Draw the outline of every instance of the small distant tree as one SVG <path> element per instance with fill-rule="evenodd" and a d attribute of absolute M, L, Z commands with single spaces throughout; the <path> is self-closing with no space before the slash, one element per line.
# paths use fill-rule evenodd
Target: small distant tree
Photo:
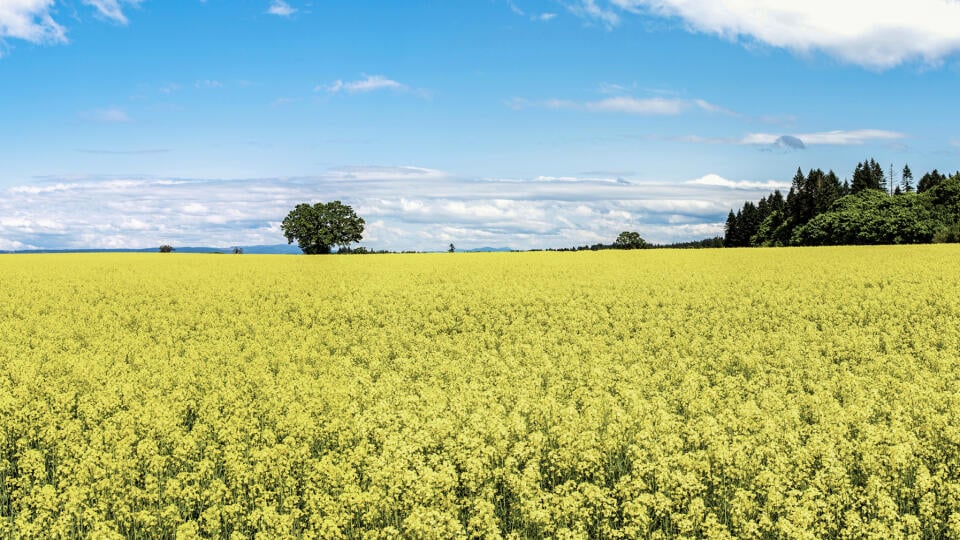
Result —
<path fill-rule="evenodd" d="M 452 243 L 450 243 L 447 251 L 450 253 L 454 253 L 455 251 L 455 245 Z"/>
<path fill-rule="evenodd" d="M 298 245 L 305 254 L 329 254 L 335 246 L 345 250 L 351 243 L 361 241 L 365 223 L 354 211 L 351 207 L 338 200 L 329 203 L 299 204 L 283 220 L 281 227 L 289 244 L 296 240 Z"/>
<path fill-rule="evenodd" d="M 617 249 L 642 249 L 647 247 L 647 242 L 636 232 L 625 231 L 620 233 L 614 243 L 614 247 Z"/>
<path fill-rule="evenodd" d="M 242 247 L 234 247 L 232 251 L 233 254 L 239 255 L 244 253 L 244 251 Z"/>
<path fill-rule="evenodd" d="M 170 253 L 174 251 L 175 251 L 174 247 L 170 245 L 164 244 L 159 247 L 159 252 L 162 253 Z"/>

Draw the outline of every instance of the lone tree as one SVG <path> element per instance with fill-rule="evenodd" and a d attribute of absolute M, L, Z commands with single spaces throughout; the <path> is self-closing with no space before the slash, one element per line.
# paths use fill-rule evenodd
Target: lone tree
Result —
<path fill-rule="evenodd" d="M 174 248 L 170 245 L 164 244 L 159 247 L 159 252 L 162 253 L 170 253 L 174 251 Z"/>
<path fill-rule="evenodd" d="M 281 227 L 289 244 L 296 240 L 301 250 L 306 254 L 329 254 L 334 246 L 346 249 L 350 243 L 361 241 L 365 223 L 363 219 L 357 216 L 351 207 L 338 200 L 329 203 L 299 204 L 292 210 L 282 222 Z"/>
<path fill-rule="evenodd" d="M 636 232 L 625 231 L 620 233 L 614 243 L 614 247 L 618 249 L 642 249 L 647 247 L 647 242 Z"/>

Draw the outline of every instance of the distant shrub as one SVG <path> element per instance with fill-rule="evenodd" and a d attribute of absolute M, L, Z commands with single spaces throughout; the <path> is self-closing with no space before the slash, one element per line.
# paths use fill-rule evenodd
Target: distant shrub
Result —
<path fill-rule="evenodd" d="M 161 245 L 159 248 L 159 252 L 162 253 L 170 253 L 176 250 L 170 245 L 168 245 L 164 244 L 166 245 Z"/>

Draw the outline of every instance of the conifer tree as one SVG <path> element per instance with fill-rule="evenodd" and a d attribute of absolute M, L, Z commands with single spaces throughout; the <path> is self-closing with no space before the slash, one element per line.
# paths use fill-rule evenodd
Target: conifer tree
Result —
<path fill-rule="evenodd" d="M 908 164 L 905 164 L 902 173 L 901 186 L 903 191 L 908 193 L 914 191 L 913 181 L 913 177 L 912 172 Z"/>

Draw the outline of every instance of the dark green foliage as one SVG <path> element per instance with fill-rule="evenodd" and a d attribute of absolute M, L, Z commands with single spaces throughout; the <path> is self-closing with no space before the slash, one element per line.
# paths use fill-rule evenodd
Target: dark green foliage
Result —
<path fill-rule="evenodd" d="M 680 249 L 695 249 L 718 248 L 724 247 L 724 238 L 719 236 L 695 241 L 680 242 L 669 244 L 648 246 L 655 248 Z"/>
<path fill-rule="evenodd" d="M 880 166 L 878 162 L 871 158 L 862 163 L 858 163 L 855 169 L 852 183 L 850 187 L 852 195 L 867 189 L 882 189 L 885 184 L 885 179 L 882 167 Z"/>
<path fill-rule="evenodd" d="M 942 226 L 934 235 L 932 241 L 936 243 L 960 243 L 960 221 L 951 224 Z"/>
<path fill-rule="evenodd" d="M 910 192 L 914 191 L 913 179 L 913 175 L 911 170 L 908 164 L 905 164 L 902 173 L 901 187 L 903 192 Z"/>
<path fill-rule="evenodd" d="M 296 240 L 298 245 L 305 254 L 329 254 L 333 247 L 347 248 L 351 242 L 360 242 L 365 223 L 363 219 L 357 216 L 351 207 L 337 200 L 329 203 L 299 204 L 287 216 L 282 222 L 281 227 L 289 244 Z"/>
<path fill-rule="evenodd" d="M 452 243 L 450 243 L 447 251 L 450 253 L 454 253 L 456 249 L 454 244 Z"/>
<path fill-rule="evenodd" d="M 159 252 L 162 253 L 170 253 L 174 251 L 176 249 L 171 246 L 172 245 L 168 245 L 164 244 L 166 245 L 161 245 L 159 248 Z"/>
<path fill-rule="evenodd" d="M 881 168 L 875 159 L 870 159 L 858 164 L 854 174 L 854 184 L 841 183 L 835 173 L 812 168 L 805 176 L 798 168 L 786 199 L 777 191 L 755 203 L 747 201 L 739 211 L 730 211 L 726 220 L 724 247 L 812 245 L 921 243 L 934 241 L 951 242 L 960 237 L 960 171 L 949 178 L 935 170 L 924 175 L 914 193 L 910 166 L 904 166 L 902 182 L 891 195 L 880 188 L 887 185 Z"/>
<path fill-rule="evenodd" d="M 614 243 L 614 248 L 619 249 L 642 249 L 647 247 L 647 242 L 636 232 L 625 231 L 620 233 Z"/>
<path fill-rule="evenodd" d="M 921 193 L 928 191 L 932 189 L 947 179 L 947 177 L 936 169 L 923 175 L 917 187 L 917 191 Z"/>
<path fill-rule="evenodd" d="M 828 212 L 818 215 L 805 225 L 795 230 L 790 243 L 797 245 L 891 244 L 914 243 L 928 243 L 940 226 L 924 197 L 917 194 L 908 194 L 898 197 L 893 197 L 880 190 L 871 189 L 839 199 Z"/>

